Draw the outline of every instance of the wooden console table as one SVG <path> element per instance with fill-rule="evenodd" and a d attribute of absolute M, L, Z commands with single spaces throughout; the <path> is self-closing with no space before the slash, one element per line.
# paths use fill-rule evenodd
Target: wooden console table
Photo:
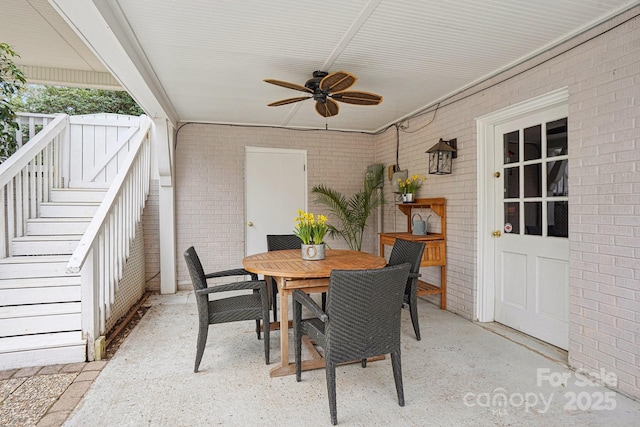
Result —
<path fill-rule="evenodd" d="M 439 294 L 441 298 L 441 309 L 446 309 L 446 204 L 445 198 L 425 198 L 417 200 L 413 203 L 402 203 L 397 205 L 400 210 L 407 216 L 407 232 L 387 233 L 380 233 L 380 248 L 379 252 L 380 256 L 384 257 L 384 246 L 388 245 L 392 246 L 397 238 L 412 241 L 420 241 L 426 243 L 424 254 L 420 265 L 423 267 L 430 267 L 439 266 L 441 270 L 441 280 L 439 286 L 428 283 L 422 280 L 418 280 L 417 291 L 417 296 L 426 295 Z M 440 217 L 441 225 L 441 229 L 440 233 L 429 233 L 426 235 L 412 235 L 412 209 L 429 208 Z"/>

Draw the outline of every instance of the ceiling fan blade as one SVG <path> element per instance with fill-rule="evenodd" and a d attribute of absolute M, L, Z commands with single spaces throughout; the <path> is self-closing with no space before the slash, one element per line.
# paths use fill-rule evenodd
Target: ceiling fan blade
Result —
<path fill-rule="evenodd" d="M 291 98 L 285 99 L 278 101 L 273 102 L 267 105 L 270 106 L 279 106 L 297 102 L 306 100 L 312 98 L 310 97 L 294 97 L 296 98 Z"/>
<path fill-rule="evenodd" d="M 349 73 L 342 71 L 337 71 L 339 72 L 332 73 L 324 77 L 321 81 L 319 86 L 322 91 L 329 92 L 336 92 L 343 91 L 347 89 L 353 85 L 357 81 L 357 77 Z"/>
<path fill-rule="evenodd" d="M 356 91 L 342 91 L 344 92 L 334 93 L 329 95 L 335 100 L 346 103 L 358 105 L 379 105 L 382 101 L 382 96 L 372 93 Z"/>
<path fill-rule="evenodd" d="M 337 115 L 339 111 L 339 107 L 337 103 L 327 97 L 326 102 L 317 101 L 315 108 L 318 113 L 319 114 L 324 117 L 331 117 Z"/>
<path fill-rule="evenodd" d="M 303 86 L 288 82 L 272 79 L 265 79 L 262 81 L 272 84 L 291 89 L 300 91 L 305 92 L 313 93 L 313 90 Z"/>

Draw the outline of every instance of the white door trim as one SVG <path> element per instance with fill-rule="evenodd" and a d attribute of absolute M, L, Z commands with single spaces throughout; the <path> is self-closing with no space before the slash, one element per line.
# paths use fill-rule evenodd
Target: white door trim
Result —
<path fill-rule="evenodd" d="M 495 201 L 494 186 L 486 184 L 495 171 L 494 156 L 495 127 L 499 124 L 555 106 L 568 103 L 569 89 L 565 87 L 477 118 L 477 172 L 478 217 L 477 254 L 478 277 L 477 286 L 476 315 L 479 322 L 489 322 L 494 321 L 495 297 L 494 279 L 495 253 L 495 239 L 490 236 L 493 229 L 495 212 Z"/>

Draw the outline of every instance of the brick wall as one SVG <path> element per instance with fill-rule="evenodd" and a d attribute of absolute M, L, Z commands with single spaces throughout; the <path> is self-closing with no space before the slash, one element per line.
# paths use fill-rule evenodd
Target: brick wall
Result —
<path fill-rule="evenodd" d="M 570 196 L 571 262 L 570 345 L 569 357 L 571 365 L 591 371 L 605 370 L 616 374 L 619 389 L 640 398 L 640 18 L 637 17 L 582 47 L 574 54 L 575 74 L 570 99 L 570 175 L 571 179 Z"/>
<path fill-rule="evenodd" d="M 160 291 L 160 254 L 159 231 L 159 180 L 151 180 L 150 187 L 142 217 L 142 221 L 144 232 L 144 248 L 146 256 L 146 261 L 145 278 L 147 285 L 147 289 L 153 291 Z"/>
<path fill-rule="evenodd" d="M 187 124 L 179 131 L 176 155 L 176 194 L 177 274 L 179 288 L 191 288 L 191 283 L 181 253 L 193 244 L 208 272 L 240 266 L 244 253 L 244 170 L 245 146 L 280 148 L 307 150 L 308 209 L 312 212 L 327 212 L 327 208 L 316 204 L 310 188 L 322 183 L 349 196 L 362 188 L 366 167 L 374 161 L 374 142 L 371 136 L 361 134 L 326 131 L 299 131 L 282 129 L 195 124 Z M 363 243 L 363 251 L 376 252 L 375 236 L 375 216 Z M 346 248 L 345 243 L 341 241 L 329 242 L 333 248 Z"/>

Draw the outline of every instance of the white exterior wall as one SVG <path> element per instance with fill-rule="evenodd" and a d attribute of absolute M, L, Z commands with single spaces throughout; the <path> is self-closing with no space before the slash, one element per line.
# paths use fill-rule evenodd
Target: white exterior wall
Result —
<path fill-rule="evenodd" d="M 307 150 L 308 211 L 315 213 L 328 213 L 327 208 L 314 202 L 316 197 L 311 191 L 312 187 L 322 183 L 348 196 L 362 189 L 366 168 L 374 159 L 374 142 L 370 135 L 324 131 L 298 131 L 268 128 L 226 126 L 199 124 L 188 124 L 179 130 L 176 154 L 176 208 L 177 252 L 176 257 L 178 284 L 180 288 L 191 288 L 191 283 L 182 253 L 191 245 L 195 247 L 206 271 L 213 271 L 241 267 L 245 251 L 244 184 L 245 147 L 250 146 Z M 371 227 L 363 240 L 363 251 L 378 253 L 375 241 L 375 216 L 370 221 Z M 344 241 L 328 241 L 333 248 L 347 248 Z M 291 217 L 292 231 L 295 225 Z"/>

